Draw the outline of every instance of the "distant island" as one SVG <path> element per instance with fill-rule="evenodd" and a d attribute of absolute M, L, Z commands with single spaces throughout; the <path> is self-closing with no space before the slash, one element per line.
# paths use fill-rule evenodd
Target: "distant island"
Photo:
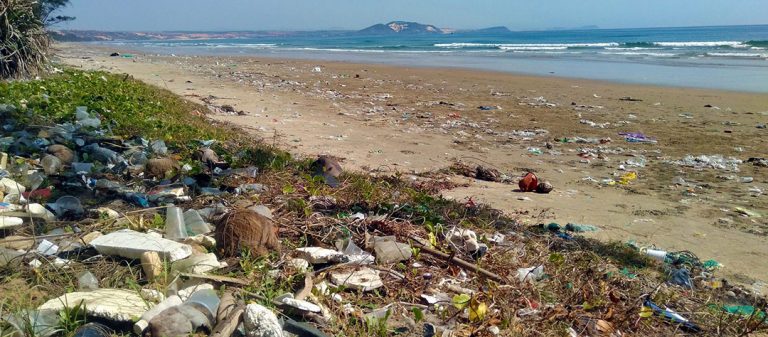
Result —
<path fill-rule="evenodd" d="M 402 21 L 392 21 L 385 24 L 376 24 L 358 31 L 356 32 L 360 34 L 372 35 L 393 34 L 445 34 L 444 30 L 433 25 Z"/>

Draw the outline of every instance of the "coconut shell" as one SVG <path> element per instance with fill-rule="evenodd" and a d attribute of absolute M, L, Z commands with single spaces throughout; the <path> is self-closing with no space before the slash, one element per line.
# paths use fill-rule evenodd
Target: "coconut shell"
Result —
<path fill-rule="evenodd" d="M 526 192 L 531 192 L 535 191 L 538 185 L 538 179 L 534 173 L 530 172 L 528 172 L 519 182 L 518 184 L 521 191 Z"/>
<path fill-rule="evenodd" d="M 74 158 L 74 152 L 66 146 L 58 144 L 49 145 L 46 152 L 58 158 L 61 162 L 65 164 L 69 164 L 73 162 Z"/>
<path fill-rule="evenodd" d="M 247 250 L 254 256 L 265 255 L 271 251 L 280 249 L 280 244 L 277 235 L 277 228 L 270 219 L 253 211 L 240 209 L 231 211 L 226 214 L 216 222 L 215 238 L 217 243 L 217 250 L 224 257 L 233 257 L 238 256 L 243 252 Z"/>
<path fill-rule="evenodd" d="M 537 185 L 536 192 L 546 194 L 551 192 L 554 188 L 552 184 L 547 181 L 542 181 Z"/>
<path fill-rule="evenodd" d="M 145 174 L 149 177 L 165 178 L 167 175 L 172 174 L 180 169 L 180 166 L 177 161 L 171 158 L 155 158 L 150 160 L 146 163 L 145 170 Z"/>

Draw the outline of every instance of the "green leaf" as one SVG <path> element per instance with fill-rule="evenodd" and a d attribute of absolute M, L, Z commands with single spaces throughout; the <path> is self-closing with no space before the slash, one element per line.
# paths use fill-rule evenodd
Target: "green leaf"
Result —
<path fill-rule="evenodd" d="M 459 294 L 461 295 L 456 295 L 452 298 L 452 302 L 453 306 L 460 310 L 464 309 L 469 303 L 471 299 L 470 295 L 466 294 Z"/>
<path fill-rule="evenodd" d="M 420 308 L 414 307 L 413 306 L 412 311 L 414 315 L 414 318 L 416 322 L 417 323 L 423 320 L 424 319 L 424 315 L 423 311 Z"/>

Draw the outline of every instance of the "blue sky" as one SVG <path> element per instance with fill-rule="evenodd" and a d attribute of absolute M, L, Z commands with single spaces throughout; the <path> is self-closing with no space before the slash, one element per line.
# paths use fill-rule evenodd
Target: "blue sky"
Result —
<path fill-rule="evenodd" d="M 660 27 L 683 26 L 757 24 L 768 24 L 768 0 L 459 0 L 277 0 L 269 1 L 247 0 L 72 0 L 71 5 L 62 13 L 78 17 L 76 21 L 58 27 L 65 29 L 130 30 L 160 31 L 165 30 L 304 30 L 327 29 L 360 29 L 375 23 L 381 23 L 397 19 L 427 23 L 446 28 L 478 28 L 502 25 L 517 30 L 596 25 L 603 28 Z"/>

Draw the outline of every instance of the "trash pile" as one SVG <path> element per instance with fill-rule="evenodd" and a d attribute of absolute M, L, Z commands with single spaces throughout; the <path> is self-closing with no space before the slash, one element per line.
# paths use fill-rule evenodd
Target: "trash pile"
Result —
<path fill-rule="evenodd" d="M 740 333 L 765 329 L 765 300 L 714 277 L 717 266 L 682 252 L 672 253 L 626 245 L 606 244 L 572 235 L 598 229 L 591 225 L 528 226 L 484 206 L 452 202 L 421 192 L 396 177 L 377 178 L 381 185 L 343 172 L 337 159 L 326 157 L 282 171 L 265 171 L 236 158 L 262 154 L 247 152 L 222 152 L 215 141 L 200 141 L 192 155 L 160 140 L 117 138 L 87 107 L 79 107 L 74 121 L 49 126 L 21 125 L 6 117 L 2 123 L 0 179 L 0 272 L 5 293 L 33 294 L 24 301 L 9 296 L 0 303 L 2 336 L 108 336 L 114 333 L 159 336 L 186 336 L 194 333 L 213 336 L 268 336 L 385 335 L 396 334 L 429 336 L 530 335 L 543 331 L 575 335 L 671 334 L 676 331 Z M 521 191 L 551 192 L 553 186 L 529 173 L 517 181 Z M 495 169 L 461 166 L 470 176 L 491 181 L 511 181 Z"/>

